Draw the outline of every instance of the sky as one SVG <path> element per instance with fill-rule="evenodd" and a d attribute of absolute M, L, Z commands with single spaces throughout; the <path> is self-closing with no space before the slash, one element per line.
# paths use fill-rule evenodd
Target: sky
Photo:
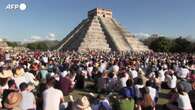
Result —
<path fill-rule="evenodd" d="M 0 38 L 5 38 L 12 41 L 30 41 L 40 39 L 56 39 L 61 40 L 72 30 L 84 19 L 87 18 L 87 13 L 88 11 L 97 7 L 104 8 L 112 9 L 114 18 L 125 27 L 128 31 L 137 35 L 144 35 L 157 34 L 174 37 L 179 36 L 191 36 L 195 37 L 195 0 L 0 0 Z M 10 9 L 10 5 L 19 5 L 23 3 L 27 6 L 25 10 L 18 9 Z"/>

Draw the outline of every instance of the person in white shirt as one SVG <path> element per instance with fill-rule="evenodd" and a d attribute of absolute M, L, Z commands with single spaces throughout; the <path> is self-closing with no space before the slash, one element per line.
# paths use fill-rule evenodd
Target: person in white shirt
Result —
<path fill-rule="evenodd" d="M 120 86 L 120 88 L 127 87 L 126 83 L 129 78 L 129 76 L 125 71 L 125 74 L 124 72 L 122 76 L 119 80 Z"/>
<path fill-rule="evenodd" d="M 176 102 L 179 104 L 177 106 L 172 104 L 168 104 L 167 107 L 169 110 L 193 110 L 189 96 L 187 92 L 185 92 L 184 87 L 183 85 L 177 85 L 178 94 L 176 95 L 178 95 L 176 99 Z"/>
<path fill-rule="evenodd" d="M 156 100 L 155 100 L 157 97 L 157 91 L 153 86 L 152 82 L 150 80 L 146 82 L 146 87 L 147 87 L 149 91 L 149 95 L 150 95 L 154 103 Z"/>
<path fill-rule="evenodd" d="M 64 102 L 63 94 L 61 90 L 56 89 L 53 87 L 55 82 L 55 78 L 53 77 L 49 77 L 51 78 L 47 78 L 47 84 L 48 88 L 43 92 L 43 110 L 59 110 L 60 106 L 60 104 Z"/>
<path fill-rule="evenodd" d="M 175 75 L 171 73 L 172 74 L 166 74 L 166 81 L 167 85 L 170 89 L 174 89 L 175 88 L 177 83 L 177 79 Z"/>
<path fill-rule="evenodd" d="M 189 69 L 185 68 L 186 67 L 181 67 L 177 73 L 177 76 L 182 79 L 188 78 L 186 77 L 188 76 L 190 72 Z"/>
<path fill-rule="evenodd" d="M 138 77 L 138 72 L 134 69 L 136 68 L 132 68 L 131 70 L 130 68 L 130 75 L 132 78 L 133 79 Z"/>
<path fill-rule="evenodd" d="M 117 62 L 114 62 L 114 65 L 112 67 L 112 71 L 114 74 L 118 74 L 119 70 L 119 66 L 118 66 Z"/>
<path fill-rule="evenodd" d="M 22 99 L 20 105 L 20 106 L 22 110 L 26 110 L 31 109 L 36 110 L 36 102 L 35 97 L 33 93 L 27 90 L 28 84 L 24 83 L 21 83 L 20 86 L 21 93 L 23 98 Z"/>
<path fill-rule="evenodd" d="M 107 64 L 107 62 L 106 61 L 102 61 L 99 68 L 98 67 L 99 72 L 103 73 L 105 71 Z"/>
<path fill-rule="evenodd" d="M 90 63 L 87 68 L 87 71 L 90 78 L 92 77 L 92 75 L 93 67 Z"/>
<path fill-rule="evenodd" d="M 166 68 L 163 68 L 161 66 L 158 72 L 159 77 L 161 82 L 164 82 L 165 80 L 165 76 Z"/>

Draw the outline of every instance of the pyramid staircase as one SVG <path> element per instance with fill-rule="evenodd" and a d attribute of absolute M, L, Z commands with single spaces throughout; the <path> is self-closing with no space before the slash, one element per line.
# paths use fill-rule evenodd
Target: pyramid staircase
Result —
<path fill-rule="evenodd" d="M 90 21 L 89 22 L 89 26 L 84 38 L 83 41 L 80 46 L 78 50 L 87 50 L 85 49 L 94 50 L 100 50 L 109 51 L 112 49 L 110 48 L 109 47 L 109 46 L 107 42 L 106 37 L 103 31 L 97 16 L 93 16 L 95 17 Z"/>
<path fill-rule="evenodd" d="M 125 29 L 114 19 L 112 18 L 112 14 L 111 10 L 101 9 L 97 8 L 88 12 L 88 18 L 84 20 L 72 31 L 59 43 L 57 50 L 61 51 L 70 50 L 84 51 L 89 50 L 95 50 L 114 51 L 147 51 L 149 50 L 144 44 L 134 37 Z"/>
<path fill-rule="evenodd" d="M 132 34 L 128 32 L 124 27 L 123 29 L 123 26 L 114 19 L 111 19 L 114 21 L 115 25 L 117 25 L 120 29 L 122 31 L 121 34 L 122 32 L 127 40 L 128 44 L 130 44 L 130 46 L 133 51 L 138 51 L 136 52 L 143 51 L 149 51 L 149 48 L 142 43 L 144 42 L 140 42 L 139 39 L 138 39 L 133 36 L 132 35 Z"/>

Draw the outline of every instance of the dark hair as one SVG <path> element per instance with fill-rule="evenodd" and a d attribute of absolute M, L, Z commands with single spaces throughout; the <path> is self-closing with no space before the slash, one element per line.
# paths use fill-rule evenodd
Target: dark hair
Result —
<path fill-rule="evenodd" d="M 16 85 L 15 80 L 12 79 L 8 81 L 8 86 L 9 88 L 14 85 Z"/>
<path fill-rule="evenodd" d="M 55 78 L 51 76 L 47 77 L 47 85 L 50 86 L 50 87 L 55 85 Z"/>
<path fill-rule="evenodd" d="M 28 86 L 29 85 L 24 82 L 20 84 L 19 87 L 21 91 L 27 90 L 26 89 Z"/>
<path fill-rule="evenodd" d="M 150 80 L 149 79 L 146 83 L 146 87 L 147 86 L 153 87 L 153 82 Z"/>
<path fill-rule="evenodd" d="M 137 79 L 136 83 L 140 85 L 143 85 L 143 79 L 141 78 L 137 78 Z"/>
<path fill-rule="evenodd" d="M 182 84 L 178 84 L 177 87 L 178 93 L 183 95 L 183 92 L 185 92 L 184 87 Z"/>
<path fill-rule="evenodd" d="M 133 84 L 133 80 L 132 79 L 128 79 L 126 83 L 127 87 L 131 87 Z"/>

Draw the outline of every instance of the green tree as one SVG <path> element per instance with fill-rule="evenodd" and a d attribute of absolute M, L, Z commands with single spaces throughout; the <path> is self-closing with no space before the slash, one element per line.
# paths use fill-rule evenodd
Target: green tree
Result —
<path fill-rule="evenodd" d="M 171 47 L 172 49 L 172 44 L 171 40 L 165 37 L 160 37 L 158 38 L 157 38 L 151 42 L 150 46 L 149 47 L 153 50 L 157 52 L 170 52 Z"/>
<path fill-rule="evenodd" d="M 18 43 L 17 42 L 13 42 L 7 41 L 8 46 L 13 47 L 17 47 L 18 45 Z"/>
<path fill-rule="evenodd" d="M 172 50 L 174 51 L 172 52 L 191 52 L 191 51 L 193 47 L 193 46 L 192 42 L 191 42 L 184 38 L 180 37 L 178 38 L 177 38 L 173 41 L 174 43 L 173 42 L 174 45 Z"/>
<path fill-rule="evenodd" d="M 44 51 L 48 50 L 48 45 L 47 47 L 46 43 L 42 42 L 38 42 L 40 43 L 37 43 L 37 49 L 40 50 Z"/>
<path fill-rule="evenodd" d="M 36 50 L 37 46 L 35 43 L 28 43 L 26 47 L 30 49 L 31 50 Z"/>
<path fill-rule="evenodd" d="M 32 43 L 28 43 L 26 47 L 32 50 L 39 50 L 44 51 L 48 50 L 48 47 L 46 43 L 44 42 L 36 42 Z"/>

